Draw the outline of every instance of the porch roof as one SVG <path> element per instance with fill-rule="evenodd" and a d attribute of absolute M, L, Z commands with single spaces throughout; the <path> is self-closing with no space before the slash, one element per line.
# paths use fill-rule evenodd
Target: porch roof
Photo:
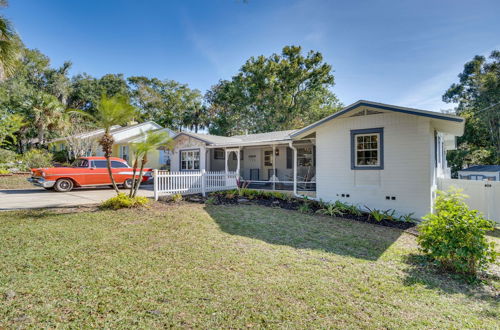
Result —
<path fill-rule="evenodd" d="M 290 135 L 297 130 L 287 130 L 285 131 L 276 131 L 264 133 L 241 135 L 237 135 L 229 137 L 219 136 L 215 135 L 184 132 L 179 133 L 176 137 L 184 135 L 197 139 L 205 143 L 210 147 L 214 148 L 219 147 L 234 147 L 241 146 L 260 145 L 268 143 L 288 143 L 291 139 Z"/>

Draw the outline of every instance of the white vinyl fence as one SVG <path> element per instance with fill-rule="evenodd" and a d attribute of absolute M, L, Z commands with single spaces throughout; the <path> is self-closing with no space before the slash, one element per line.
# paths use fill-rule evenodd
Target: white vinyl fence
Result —
<path fill-rule="evenodd" d="M 174 172 L 154 170 L 154 194 L 155 200 L 158 200 L 159 196 L 164 195 L 181 194 L 186 195 L 199 193 L 204 195 L 208 192 L 222 190 L 233 189 L 237 187 L 237 176 L 236 172 L 208 172 L 204 171 Z"/>
<path fill-rule="evenodd" d="M 438 179 L 438 189 L 443 190 L 447 190 L 452 186 L 463 190 L 462 192 L 470 197 L 464 200 L 471 209 L 475 209 L 483 213 L 485 217 L 494 221 L 500 224 L 500 181 L 483 181 L 473 180 L 451 179 Z"/>

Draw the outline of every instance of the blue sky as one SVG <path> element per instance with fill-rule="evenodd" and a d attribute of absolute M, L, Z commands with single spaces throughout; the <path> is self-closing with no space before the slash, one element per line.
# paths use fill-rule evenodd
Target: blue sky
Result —
<path fill-rule="evenodd" d="M 2 12 L 11 19 L 26 45 L 31 48 L 37 48 L 50 57 L 55 66 L 68 59 L 73 62 L 73 74 L 85 72 L 95 76 L 111 73 L 152 76 L 179 81 L 204 92 L 220 79 L 229 79 L 250 56 L 267 55 L 280 51 L 284 45 L 301 45 L 304 50 L 316 50 L 322 52 L 326 61 L 333 66 L 336 84 L 333 90 L 345 105 L 364 99 L 437 111 L 453 107 L 441 101 L 441 96 L 461 71 L 464 63 L 477 54 L 487 55 L 494 49 L 500 49 L 500 1 L 423 0 L 411 1 L 353 0 L 349 1 L 317 0 L 249 0 L 245 3 L 237 0 L 173 1 L 79 0 L 10 0 L 10 6 Z"/>

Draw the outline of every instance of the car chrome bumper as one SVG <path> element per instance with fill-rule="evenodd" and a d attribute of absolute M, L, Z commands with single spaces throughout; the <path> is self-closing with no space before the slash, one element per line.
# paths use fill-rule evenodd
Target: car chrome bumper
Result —
<path fill-rule="evenodd" d="M 30 177 L 30 178 L 26 179 L 34 185 L 46 188 L 51 188 L 55 185 L 55 181 L 48 181 L 43 178 Z"/>

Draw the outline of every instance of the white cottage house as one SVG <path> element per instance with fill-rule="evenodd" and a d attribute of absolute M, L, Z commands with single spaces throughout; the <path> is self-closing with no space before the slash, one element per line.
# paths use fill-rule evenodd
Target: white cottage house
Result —
<path fill-rule="evenodd" d="M 455 148 L 455 137 L 463 134 L 464 119 L 458 116 L 361 100 L 303 129 L 226 137 L 182 132 L 175 137 L 176 142 L 172 158 L 172 171 L 236 171 L 242 180 L 248 181 L 251 188 L 282 190 L 291 190 L 298 195 L 306 194 L 327 201 L 341 200 L 364 207 L 383 209 L 394 209 L 399 213 L 414 213 L 417 218 L 431 212 L 438 178 L 451 177 L 446 162 L 445 152 Z"/>

